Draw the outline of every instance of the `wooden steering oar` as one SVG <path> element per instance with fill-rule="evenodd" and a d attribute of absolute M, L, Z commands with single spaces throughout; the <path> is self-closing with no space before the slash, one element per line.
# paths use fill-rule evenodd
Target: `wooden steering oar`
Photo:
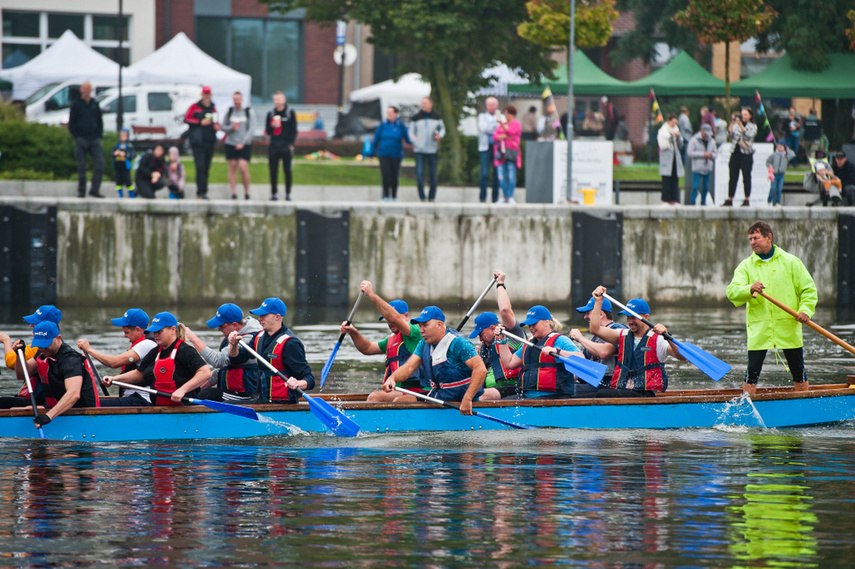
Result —
<path fill-rule="evenodd" d="M 805 324 L 817 332 L 851 353 L 855 355 L 855 347 L 854 347 L 809 319 Z M 799 313 L 780 301 L 761 291 L 758 294 L 795 318 L 798 318 Z"/>
<path fill-rule="evenodd" d="M 25 357 L 25 353 L 23 349 L 17 349 L 17 359 L 21 366 L 25 380 L 35 419 L 38 419 L 39 415 L 35 398 L 34 389 L 27 367 L 27 361 Z M 42 427 L 37 427 L 41 439 L 44 439 L 45 437 Z"/>

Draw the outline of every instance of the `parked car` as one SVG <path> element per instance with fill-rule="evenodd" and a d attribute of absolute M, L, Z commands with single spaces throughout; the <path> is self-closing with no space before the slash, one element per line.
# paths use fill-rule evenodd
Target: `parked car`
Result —
<path fill-rule="evenodd" d="M 191 104 L 199 99 L 199 86 L 195 84 L 139 84 L 122 87 L 123 124 L 131 131 L 131 138 L 136 139 L 165 138 L 178 139 L 187 127 L 183 122 L 184 115 Z M 115 131 L 119 98 L 117 88 L 111 88 L 98 99 L 103 115 L 105 131 Z"/>
<path fill-rule="evenodd" d="M 64 113 L 67 123 L 67 116 L 70 106 L 79 96 L 80 80 L 71 80 L 62 82 L 51 83 L 44 86 L 28 97 L 25 102 L 27 120 L 31 122 L 46 122 L 50 124 L 59 124 L 55 121 L 57 116 L 61 117 Z M 109 89 L 112 85 L 93 85 L 95 96 Z"/>

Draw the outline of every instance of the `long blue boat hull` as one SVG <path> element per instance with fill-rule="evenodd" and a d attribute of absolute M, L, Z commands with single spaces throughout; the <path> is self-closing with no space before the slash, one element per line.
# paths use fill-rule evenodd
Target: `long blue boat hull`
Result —
<path fill-rule="evenodd" d="M 753 401 L 739 397 L 738 390 L 704 390 L 676 392 L 654 398 L 502 401 L 479 404 L 475 408 L 503 420 L 535 427 L 586 429 L 657 429 L 708 428 L 722 425 L 769 428 L 783 428 L 833 424 L 855 419 L 855 389 L 842 384 L 814 387 L 810 392 L 798 393 L 782 388 L 760 389 Z M 325 431 L 325 427 L 312 413 L 306 404 L 291 405 L 257 405 L 260 421 L 213 411 L 201 406 L 158 408 L 112 408 L 73 410 L 44 426 L 45 438 L 55 440 L 107 442 L 116 441 L 191 439 L 231 439 L 291 435 Z M 510 429 L 500 423 L 482 418 L 462 415 L 457 411 L 428 403 L 398 404 L 367 404 L 363 395 L 323 396 L 361 427 L 361 436 L 390 432 L 450 431 Z M 0 438 L 38 438 L 30 410 L 0 411 Z"/>

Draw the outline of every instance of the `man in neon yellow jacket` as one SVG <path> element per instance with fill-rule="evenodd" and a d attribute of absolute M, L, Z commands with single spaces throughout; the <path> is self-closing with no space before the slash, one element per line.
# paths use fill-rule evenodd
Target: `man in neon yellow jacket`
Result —
<path fill-rule="evenodd" d="M 802 324 L 807 322 L 814 313 L 817 300 L 817 289 L 810 274 L 800 259 L 774 245 L 771 225 L 758 220 L 748 230 L 749 242 L 754 252 L 750 257 L 742 261 L 735 270 L 733 278 L 726 290 L 727 297 L 736 307 L 747 304 L 746 318 L 747 324 L 748 365 L 743 384 L 743 392 L 754 395 L 764 360 L 768 349 L 782 349 L 793 378 L 795 391 L 808 391 L 808 380 L 804 369 Z M 753 297 L 762 290 L 798 312 L 798 317 L 794 318 L 762 297 Z"/>

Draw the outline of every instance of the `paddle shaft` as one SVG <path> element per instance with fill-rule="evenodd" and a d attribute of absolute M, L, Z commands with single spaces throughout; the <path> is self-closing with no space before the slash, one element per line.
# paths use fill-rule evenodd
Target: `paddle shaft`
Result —
<path fill-rule="evenodd" d="M 35 399 L 34 388 L 27 367 L 27 362 L 23 348 L 17 351 L 17 359 L 21 366 L 23 372 L 33 411 L 34 416 L 37 420 L 39 414 L 37 408 L 37 404 Z M 38 427 L 41 438 L 45 438 L 42 428 Z"/>
<path fill-rule="evenodd" d="M 473 313 L 477 308 L 493 286 L 496 282 L 498 277 L 494 276 L 488 285 L 477 299 L 466 314 L 456 329 L 459 333 L 462 329 Z"/>
<path fill-rule="evenodd" d="M 453 409 L 459 410 L 459 407 L 447 401 L 442 400 L 396 386 L 395 389 L 400 392 L 405 394 Z M 471 415 L 480 417 L 500 423 L 518 429 L 530 429 L 532 427 L 511 422 L 505 421 L 496 417 L 491 416 L 473 409 Z"/>
<path fill-rule="evenodd" d="M 354 304 L 345 324 L 347 325 L 351 325 L 355 316 L 355 314 L 364 295 L 364 292 L 360 291 L 360 293 Z M 341 333 L 337 343 L 341 344 L 346 336 L 346 331 L 345 333 Z"/>
<path fill-rule="evenodd" d="M 806 323 L 806 325 L 833 342 L 853 354 L 855 354 L 855 347 L 849 344 L 832 333 L 823 328 L 809 319 Z M 780 301 L 761 291 L 759 294 L 766 299 L 795 318 L 797 318 L 799 313 L 790 307 Z"/>
<path fill-rule="evenodd" d="M 116 381 L 111 383 L 123 388 L 141 391 L 151 394 L 171 399 L 172 394 L 143 386 Z M 200 400 L 197 400 L 186 396 L 182 398 L 181 402 L 190 405 Z"/>
<path fill-rule="evenodd" d="M 269 370 L 287 382 L 288 377 L 279 370 L 278 370 L 265 358 L 252 349 L 247 343 L 240 339 L 240 345 L 247 349 L 250 354 L 254 356 L 257 360 L 262 362 Z M 307 399 L 308 400 L 312 398 L 298 387 L 294 388 L 288 388 L 293 389 L 298 395 Z"/>
<path fill-rule="evenodd" d="M 609 295 L 604 293 L 603 296 L 607 299 L 613 304 L 615 304 L 624 310 L 628 312 L 634 317 L 642 321 L 646 325 L 652 329 L 654 326 L 654 324 L 648 320 L 644 318 L 634 311 L 618 301 Z M 667 332 L 661 335 L 668 340 L 674 341 L 673 336 Z"/>
<path fill-rule="evenodd" d="M 86 356 L 95 379 L 101 388 L 102 391 L 105 396 L 109 396 L 108 390 L 106 386 L 102 381 L 100 374 L 97 370 L 95 362 L 92 356 L 87 353 Z"/>

